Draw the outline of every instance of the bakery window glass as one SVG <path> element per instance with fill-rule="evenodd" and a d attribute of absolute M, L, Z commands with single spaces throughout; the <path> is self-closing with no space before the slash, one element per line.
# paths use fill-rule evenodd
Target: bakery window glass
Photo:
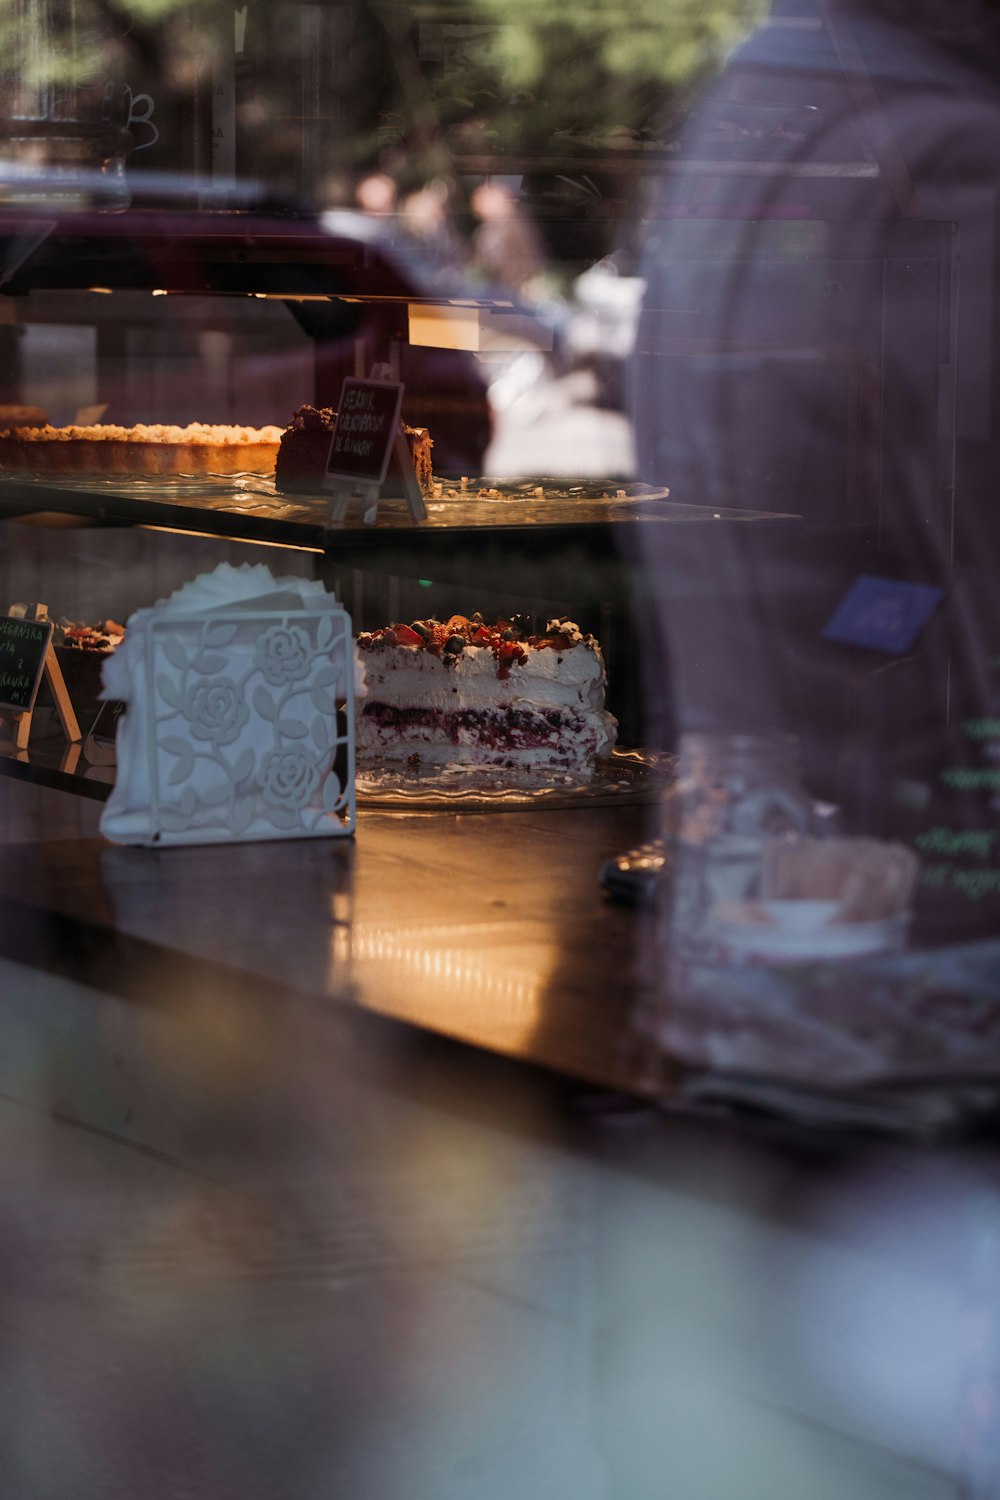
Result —
<path fill-rule="evenodd" d="M 492 654 L 499 685 L 559 639 L 600 642 L 610 712 L 621 748 L 680 758 L 682 781 L 742 806 L 730 767 L 777 765 L 776 784 L 812 812 L 790 828 L 757 801 L 725 833 L 758 840 L 725 896 L 726 942 L 714 932 L 706 953 L 770 959 L 806 941 L 799 932 L 753 946 L 767 879 L 849 915 L 873 881 L 886 926 L 871 941 L 957 942 L 1000 927 L 1000 588 L 997 584 L 996 165 L 1000 24 L 994 0 L 630 0 L 627 26 L 611 5 L 541 8 L 524 0 L 245 5 L 152 1 L 123 14 L 90 0 L 55 0 L 5 11 L 0 99 L 0 472 L 10 505 L 109 519 L 300 550 L 295 563 L 334 582 L 360 630 L 392 650 Z M 327 466 L 340 392 L 347 377 L 402 383 L 402 434 L 386 477 L 329 547 Z M 110 580 L 106 600 L 33 576 L 25 543 L 9 564 L 4 610 L 46 593 L 68 630 L 110 626 L 154 593 L 154 564 Z M 765 859 L 764 841 L 777 832 L 845 847 L 798 867 Z M 664 812 L 659 844 L 694 843 L 711 822 L 693 789 L 689 822 Z M 858 840 L 905 852 L 895 864 Z"/>
<path fill-rule="evenodd" d="M 548 15 L 526 1 L 444 0 L 432 6 L 365 1 L 236 6 L 211 0 L 160 0 L 123 10 L 86 0 L 8 6 L 0 23 L 0 200 L 7 219 L 0 265 L 7 289 L 1 405 L 65 425 L 208 422 L 281 427 L 303 404 L 331 405 L 344 377 L 386 362 L 407 387 L 407 420 L 434 428 L 436 468 L 444 475 L 634 478 L 635 460 L 624 390 L 639 303 L 641 222 L 650 185 L 678 147 L 686 107 L 764 11 L 764 0 L 712 0 L 704 6 L 633 0 L 626 28 L 612 6 L 567 7 Z M 176 245 L 233 216 L 305 225 L 335 238 L 327 264 L 352 253 L 365 264 L 362 276 L 277 276 L 280 247 L 240 252 L 247 274 L 171 276 Z M 82 260 L 71 236 L 32 247 L 53 213 L 72 216 L 89 241 Z M 232 300 L 239 292 L 281 299 L 296 291 L 316 301 L 250 309 Z M 135 226 L 129 246 L 118 229 L 99 228 L 118 215 Z M 115 303 L 96 305 L 90 287 L 111 289 Z M 330 302 L 337 290 L 365 300 Z"/>

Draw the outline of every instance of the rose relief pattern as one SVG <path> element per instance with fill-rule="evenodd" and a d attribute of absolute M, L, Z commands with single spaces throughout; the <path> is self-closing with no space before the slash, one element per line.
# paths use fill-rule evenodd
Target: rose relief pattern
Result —
<path fill-rule="evenodd" d="M 344 611 L 249 614 L 235 609 L 203 619 L 166 619 L 151 626 L 149 641 L 152 692 L 151 775 L 154 826 L 164 842 L 315 836 L 350 833 L 354 828 L 353 645 L 350 621 Z"/>

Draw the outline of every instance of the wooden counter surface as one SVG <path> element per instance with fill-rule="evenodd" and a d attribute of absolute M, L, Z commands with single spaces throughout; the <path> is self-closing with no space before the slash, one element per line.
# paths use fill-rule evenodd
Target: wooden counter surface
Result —
<path fill-rule="evenodd" d="M 590 807 L 533 812 L 360 812 L 355 839 L 149 850 L 113 847 L 95 839 L 6 847 L 0 859 L 0 943 L 3 953 L 116 994 L 168 1008 L 192 991 L 219 986 L 263 997 L 304 996 L 389 1018 L 609 1088 L 648 1094 L 664 1089 L 662 1065 L 633 1043 L 629 1020 L 644 991 L 641 952 L 649 918 L 609 901 L 597 884 L 601 862 L 642 839 L 653 812 L 648 806 Z"/>
<path fill-rule="evenodd" d="M 0 1156 L 2 1500 L 536 1500 L 701 1500 L 813 1500 L 956 1500 L 959 1445 L 969 1428 L 955 1390 L 979 1393 L 984 1359 L 995 1353 L 997 1165 L 894 1147 L 882 1153 L 754 1139 L 548 1075 L 545 1070 L 652 1094 L 657 1080 L 629 1061 L 629 1009 L 642 992 L 639 915 L 604 903 L 596 880 L 600 861 L 641 834 L 648 808 L 449 814 L 362 813 L 356 840 L 146 851 L 111 848 L 86 835 L 83 801 L 79 837 L 0 845 Z M 882 1382 L 897 1368 L 917 1369 L 900 1405 Z M 60 795 L 8 781 L 9 802 Z M 969 1325 L 984 1336 L 959 1359 Z"/>

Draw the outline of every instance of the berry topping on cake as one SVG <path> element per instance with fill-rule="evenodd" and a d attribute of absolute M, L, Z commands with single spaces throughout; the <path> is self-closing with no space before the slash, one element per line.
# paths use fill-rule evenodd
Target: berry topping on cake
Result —
<path fill-rule="evenodd" d="M 445 623 L 434 620 L 415 621 L 409 625 L 397 623 L 371 632 L 362 632 L 358 637 L 358 646 L 367 652 L 403 645 L 428 652 L 446 661 L 458 657 L 468 647 L 488 649 L 495 659 L 498 677 L 505 678 L 512 669 L 525 663 L 530 652 L 551 649 L 563 652 L 578 646 L 591 650 L 596 648 L 596 641 L 566 617 L 550 621 L 542 634 L 532 633 L 527 616 L 516 616 L 487 625 L 479 614 L 469 617 L 454 614 Z"/>

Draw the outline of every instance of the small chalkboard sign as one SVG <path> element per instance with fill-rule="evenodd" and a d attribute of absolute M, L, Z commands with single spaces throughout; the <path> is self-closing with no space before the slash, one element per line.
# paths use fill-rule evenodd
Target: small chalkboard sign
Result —
<path fill-rule="evenodd" d="M 401 413 L 403 386 L 398 382 L 347 378 L 342 388 L 327 466 L 327 485 L 346 487 L 357 483 L 381 485 L 385 478 Z"/>
<path fill-rule="evenodd" d="M 42 673 L 46 674 L 58 717 L 68 741 L 72 744 L 80 741 L 80 730 L 51 641 L 53 628 L 48 618 L 47 606 L 40 602 L 26 606 L 24 616 L 0 615 L 0 720 L 12 718 L 16 721 L 15 743 L 19 751 L 26 749 L 31 731 L 35 701 Z"/>
<path fill-rule="evenodd" d="M 96 765 L 114 765 L 116 761 L 116 738 L 118 722 L 127 705 L 123 701 L 114 699 L 103 702 L 93 723 L 84 746 L 84 757 L 90 763 Z"/>
<path fill-rule="evenodd" d="M 350 498 L 359 497 L 371 508 L 365 518 L 373 518 L 393 453 L 402 479 L 405 497 L 414 520 L 424 520 L 427 514 L 400 421 L 404 388 L 402 383 L 381 379 L 349 378 L 343 382 L 323 486 L 334 492 L 330 515 L 331 524 L 343 521 Z"/>
<path fill-rule="evenodd" d="M 94 721 L 90 733 L 91 737 L 105 744 L 113 745 L 115 741 L 118 722 L 126 707 L 124 701 L 114 699 L 103 702 Z"/>
<path fill-rule="evenodd" d="M 49 620 L 32 620 L 0 615 L 0 715 L 18 715 L 32 712 L 54 628 Z"/>

